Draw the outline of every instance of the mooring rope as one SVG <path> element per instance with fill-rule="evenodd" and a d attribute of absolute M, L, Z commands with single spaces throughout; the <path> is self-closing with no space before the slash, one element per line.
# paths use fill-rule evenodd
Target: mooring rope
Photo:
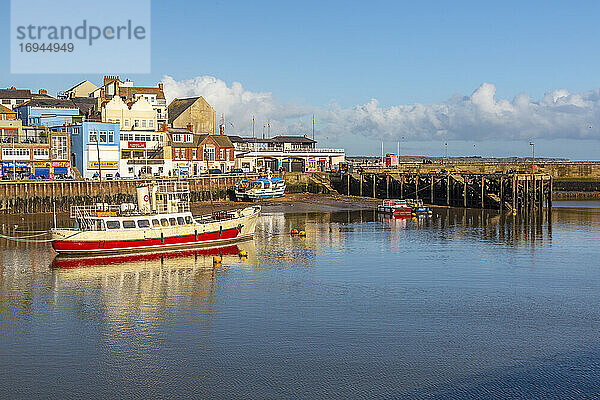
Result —
<path fill-rule="evenodd" d="M 17 242 L 34 243 L 46 243 L 54 241 L 62 241 L 70 238 L 83 232 L 84 231 L 80 231 L 59 240 L 51 239 L 36 239 L 38 240 L 31 239 L 27 239 L 33 237 L 40 236 L 41 234 L 36 235 L 24 236 L 9 236 L 1 234 L 0 233 L 0 238 L 2 238 L 8 240 Z"/>

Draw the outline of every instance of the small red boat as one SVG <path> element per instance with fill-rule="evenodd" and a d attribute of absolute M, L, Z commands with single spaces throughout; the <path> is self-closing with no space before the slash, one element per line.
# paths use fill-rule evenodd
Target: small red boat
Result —
<path fill-rule="evenodd" d="M 387 199 L 383 201 L 383 204 L 377 207 L 378 212 L 391 214 L 398 215 L 398 214 L 411 216 L 412 208 L 407 200 L 391 199 Z"/>

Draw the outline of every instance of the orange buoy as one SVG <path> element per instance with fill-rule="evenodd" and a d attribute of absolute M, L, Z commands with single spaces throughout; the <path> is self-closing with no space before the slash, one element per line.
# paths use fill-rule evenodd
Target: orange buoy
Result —
<path fill-rule="evenodd" d="M 294 229 L 291 229 L 290 233 L 291 235 L 295 235 L 299 233 L 297 229 L 293 228 Z"/>
<path fill-rule="evenodd" d="M 304 231 L 300 231 L 299 230 L 298 235 L 303 237 L 306 236 L 306 232 Z"/>
<path fill-rule="evenodd" d="M 222 261 L 222 257 L 220 256 L 214 256 L 213 259 L 213 264 L 216 265 L 220 265 Z"/>

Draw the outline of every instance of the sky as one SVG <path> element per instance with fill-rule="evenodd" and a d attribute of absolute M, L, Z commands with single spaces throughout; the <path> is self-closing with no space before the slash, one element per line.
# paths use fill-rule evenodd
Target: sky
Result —
<path fill-rule="evenodd" d="M 395 152 L 400 142 L 401 154 L 443 155 L 446 142 L 449 155 L 530 156 L 534 141 L 536 156 L 600 160 L 600 53 L 598 49 L 600 2 L 586 1 L 506 1 L 502 2 L 456 1 L 451 2 L 355 1 L 254 2 L 230 1 L 153 1 L 151 23 L 151 74 L 121 74 L 117 71 L 106 71 L 107 75 L 117 74 L 143 86 L 164 82 L 168 98 L 203 95 L 227 121 L 227 134 L 252 135 L 251 120 L 255 118 L 255 132 L 259 137 L 268 120 L 273 134 L 312 134 L 312 115 L 315 115 L 316 138 L 320 147 L 345 148 L 350 155 L 379 155 L 383 141 L 385 152 Z M 87 78 L 98 85 L 103 74 L 10 74 L 9 56 L 0 61 L 0 87 L 46 88 L 53 94 Z M 3 14 L 2 28 L 9 36 L 9 15 Z M 8 41 L 1 41 L 0 50 L 9 53 Z"/>

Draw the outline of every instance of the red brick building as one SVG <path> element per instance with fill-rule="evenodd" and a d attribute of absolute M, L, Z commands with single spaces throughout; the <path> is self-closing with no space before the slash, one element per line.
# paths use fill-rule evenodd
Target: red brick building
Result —
<path fill-rule="evenodd" d="M 219 169 L 225 173 L 235 168 L 235 153 L 233 144 L 227 136 L 223 135 L 195 134 L 190 126 L 188 129 L 176 128 L 168 128 L 167 141 L 170 151 L 174 174 L 193 176 L 206 173 L 208 169 Z"/>

